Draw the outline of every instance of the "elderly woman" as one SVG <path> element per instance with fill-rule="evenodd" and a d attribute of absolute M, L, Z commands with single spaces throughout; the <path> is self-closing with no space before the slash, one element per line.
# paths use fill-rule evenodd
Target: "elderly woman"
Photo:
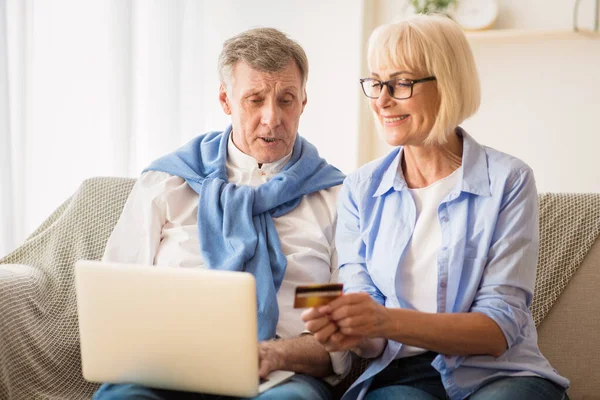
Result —
<path fill-rule="evenodd" d="M 370 76 L 359 81 L 387 142 L 396 148 L 389 155 L 370 163 L 346 178 L 339 200 L 336 241 L 339 257 L 339 280 L 344 283 L 344 295 L 325 306 L 309 309 L 302 315 L 306 326 L 329 351 L 350 350 L 375 360 L 345 394 L 344 399 L 511 399 L 565 399 L 569 381 L 558 374 L 538 350 L 536 330 L 530 311 L 536 272 L 538 245 L 537 194 L 532 169 L 519 159 L 481 145 L 458 125 L 477 111 L 480 101 L 480 88 L 473 56 L 463 32 L 452 20 L 439 16 L 417 16 L 399 23 L 381 26 L 370 37 L 368 56 Z"/>

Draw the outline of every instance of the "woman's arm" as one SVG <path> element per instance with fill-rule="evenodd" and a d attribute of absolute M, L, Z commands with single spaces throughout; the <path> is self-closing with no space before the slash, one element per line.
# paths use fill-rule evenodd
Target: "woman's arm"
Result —
<path fill-rule="evenodd" d="M 488 354 L 495 356 L 501 355 L 506 350 L 506 342 L 501 330 L 493 320 L 481 313 L 427 313 L 397 308 L 387 308 L 373 301 L 368 295 L 358 293 L 343 296 L 326 306 L 320 307 L 318 311 L 329 315 L 331 319 L 339 327 L 339 331 L 333 334 L 329 341 L 341 348 L 350 349 L 356 345 L 356 338 L 385 338 L 411 346 L 423 348 L 443 354 L 458 355 Z"/>
<path fill-rule="evenodd" d="M 498 356 L 513 345 L 530 319 L 528 307 L 531 303 L 537 260 L 538 241 L 537 194 L 532 173 L 527 166 L 514 173 L 508 181 L 496 223 L 492 242 L 488 254 L 488 259 L 482 279 L 469 313 L 446 313 L 434 314 L 402 309 L 388 309 L 374 301 L 369 296 L 358 294 L 344 296 L 317 310 L 323 314 L 329 314 L 332 321 L 339 327 L 339 331 L 331 335 L 329 341 L 341 348 L 350 348 L 356 341 L 356 337 L 381 337 L 448 355 L 466 355 L 483 354 Z"/>
<path fill-rule="evenodd" d="M 338 271 L 338 281 L 344 283 L 344 293 L 360 292 L 369 293 L 377 302 L 384 303 L 384 296 L 372 281 L 367 269 L 365 259 L 365 245 L 360 236 L 359 212 L 356 200 L 353 196 L 351 189 L 352 183 L 348 177 L 338 195 L 338 211 L 336 229 L 336 243 L 339 267 Z M 338 344 L 329 341 L 330 336 L 338 331 L 338 326 L 330 320 L 329 315 L 321 313 L 316 308 L 312 308 L 303 312 L 302 317 L 307 329 L 314 333 L 314 337 L 330 352 L 350 349 L 361 356 L 367 358 L 377 357 L 383 350 L 387 341 L 380 339 L 372 339 L 358 336 L 346 339 L 348 344 L 351 340 L 351 346 L 342 348 Z"/>

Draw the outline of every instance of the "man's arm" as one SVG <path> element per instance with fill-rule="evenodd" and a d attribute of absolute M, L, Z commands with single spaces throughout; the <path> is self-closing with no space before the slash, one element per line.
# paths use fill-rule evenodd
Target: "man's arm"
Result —
<path fill-rule="evenodd" d="M 157 254 L 161 239 L 162 228 L 166 222 L 166 210 L 167 206 L 164 200 L 165 191 L 169 190 L 175 181 L 182 178 L 172 177 L 165 173 L 150 171 L 142 174 L 133 187 L 124 206 L 121 215 L 112 232 L 107 242 L 103 256 L 101 261 L 106 261 L 152 265 Z"/>
<path fill-rule="evenodd" d="M 287 370 L 316 377 L 325 377 L 333 374 L 333 370 L 329 353 L 323 347 L 312 335 L 304 335 L 296 338 L 266 341 L 259 343 L 259 374 L 261 378 L 265 377 L 271 372 L 275 370 Z"/>

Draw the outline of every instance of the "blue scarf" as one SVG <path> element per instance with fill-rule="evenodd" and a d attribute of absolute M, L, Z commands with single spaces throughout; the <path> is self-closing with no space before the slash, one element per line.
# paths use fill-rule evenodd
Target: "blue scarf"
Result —
<path fill-rule="evenodd" d="M 228 139 L 232 129 L 231 125 L 225 132 L 211 132 L 197 137 L 173 153 L 154 161 L 145 171 L 152 170 L 165 172 L 183 178 L 192 189 L 199 194 L 198 219 L 198 230 L 201 253 L 207 266 L 213 269 L 251 272 L 256 279 L 259 341 L 274 338 L 279 314 L 276 296 L 282 282 L 287 264 L 272 218 L 282 216 L 295 208 L 301 201 L 304 195 L 341 184 L 344 178 L 343 173 L 320 157 L 315 147 L 297 134 L 291 158 L 281 171 L 267 182 L 255 188 L 243 185 L 239 186 L 228 182 L 226 164 Z"/>

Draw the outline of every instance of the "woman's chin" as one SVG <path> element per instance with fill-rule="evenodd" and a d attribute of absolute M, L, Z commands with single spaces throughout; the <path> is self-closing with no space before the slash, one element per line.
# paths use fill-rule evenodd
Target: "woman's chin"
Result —
<path fill-rule="evenodd" d="M 385 134 L 386 142 L 391 146 L 398 147 L 396 146 L 401 146 L 405 145 L 407 140 L 407 136 L 406 134 L 395 131 L 385 130 Z"/>

